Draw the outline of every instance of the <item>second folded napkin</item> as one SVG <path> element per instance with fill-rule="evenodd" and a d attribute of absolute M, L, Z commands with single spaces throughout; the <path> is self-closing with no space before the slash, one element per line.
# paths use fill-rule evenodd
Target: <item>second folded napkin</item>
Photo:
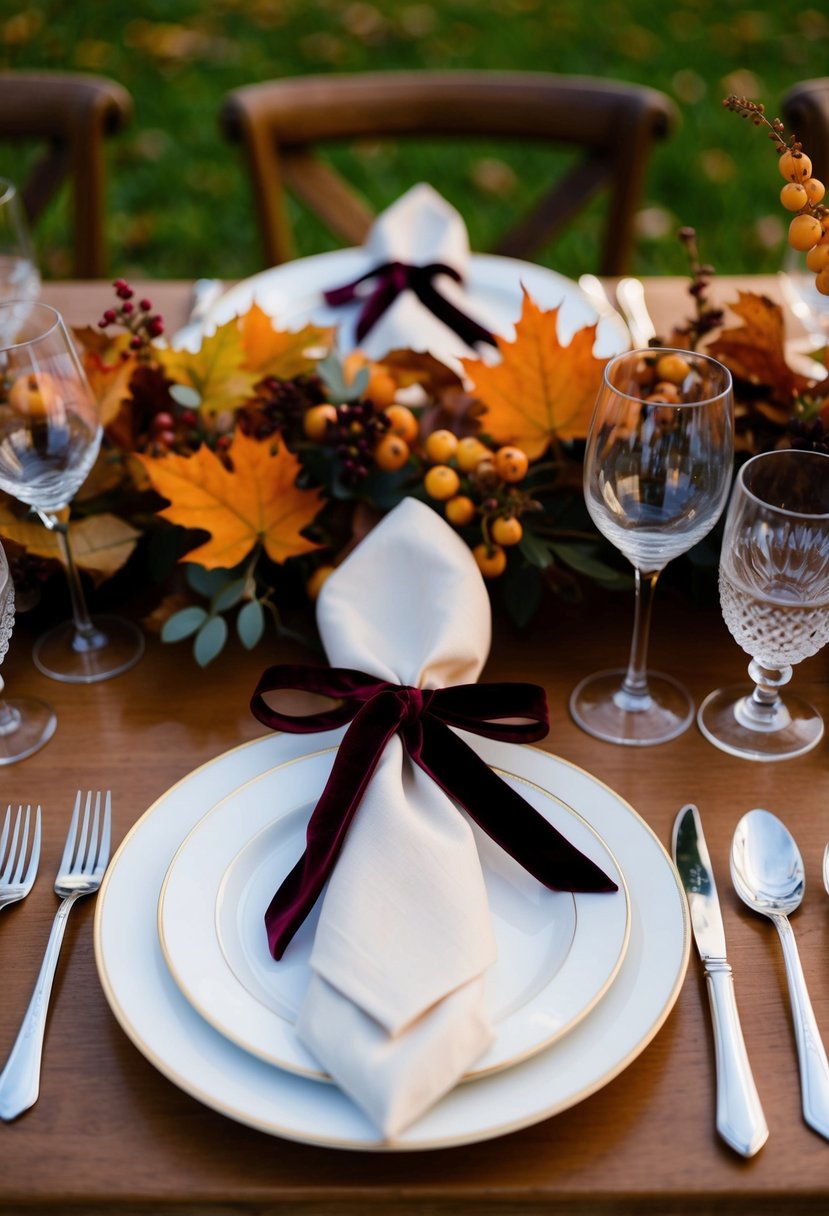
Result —
<path fill-rule="evenodd" d="M 345 347 L 358 346 L 371 358 L 379 358 L 393 349 L 426 351 L 443 360 L 469 357 L 482 342 L 494 345 L 490 333 L 496 318 L 487 318 L 485 306 L 479 301 L 471 303 L 466 292 L 470 254 L 467 231 L 461 215 L 429 185 L 421 182 L 405 193 L 376 219 L 363 246 L 371 273 L 360 282 L 325 293 L 330 305 L 349 305 L 350 311 L 343 314 L 342 327 Z M 361 320 L 368 324 L 367 333 L 360 333 Z"/>

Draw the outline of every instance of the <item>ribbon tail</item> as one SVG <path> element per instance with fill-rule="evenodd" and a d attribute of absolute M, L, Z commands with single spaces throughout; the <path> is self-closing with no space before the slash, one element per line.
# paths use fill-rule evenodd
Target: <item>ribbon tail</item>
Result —
<path fill-rule="evenodd" d="M 423 722 L 421 746 L 414 759 L 470 816 L 492 839 L 545 886 L 553 890 L 576 892 L 609 892 L 617 890 L 617 884 L 595 863 L 574 846 L 534 808 L 490 769 L 474 750 L 438 719 L 430 715 Z"/>
<path fill-rule="evenodd" d="M 270 952 L 278 960 L 314 905 L 335 865 L 349 827 L 388 741 L 398 728 L 404 709 L 393 693 L 380 693 L 365 704 L 355 717 L 339 746 L 334 764 L 321 796 L 310 818 L 306 833 L 306 850 L 280 886 L 264 914 Z"/>
<path fill-rule="evenodd" d="M 430 280 L 418 276 L 411 285 L 423 305 L 448 327 L 454 331 L 468 346 L 473 347 L 481 341 L 497 348 L 497 342 L 493 334 L 477 321 L 466 314 L 440 293 Z"/>

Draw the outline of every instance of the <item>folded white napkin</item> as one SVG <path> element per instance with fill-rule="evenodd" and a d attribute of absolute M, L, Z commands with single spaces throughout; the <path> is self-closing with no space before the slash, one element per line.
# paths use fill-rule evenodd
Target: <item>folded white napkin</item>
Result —
<path fill-rule="evenodd" d="M 407 755 L 397 734 L 388 743 L 357 811 L 324 896 L 311 958 L 312 977 L 297 1023 L 298 1036 L 389 1140 L 394 1137 L 452 1087 L 491 1043 L 493 1036 L 484 1003 L 484 974 L 495 958 L 495 942 L 477 849 L 467 819 L 440 789 Z M 408 497 L 380 522 L 327 581 L 318 602 L 317 618 L 330 665 L 354 668 L 396 683 L 428 689 L 477 681 L 491 640 L 491 611 L 483 581 L 469 549 L 432 509 Z"/>
<path fill-rule="evenodd" d="M 420 183 L 410 189 L 376 219 L 364 244 L 367 257 L 367 269 L 395 261 L 420 267 L 438 262 L 460 272 L 462 282 L 458 283 L 446 275 L 436 275 L 433 281 L 436 289 L 459 309 L 492 331 L 499 325 L 499 319 L 480 301 L 469 302 L 465 286 L 468 277 L 470 252 L 467 230 L 460 214 L 428 184 Z M 428 309 L 412 291 L 406 290 L 398 296 L 365 337 L 358 341 L 354 333 L 360 306 L 351 305 L 348 317 L 343 317 L 343 346 L 359 346 L 370 358 L 378 359 L 393 349 L 425 351 L 444 361 L 482 353 L 469 347 L 463 339 Z M 367 295 L 372 287 L 370 281 L 362 290 Z"/>

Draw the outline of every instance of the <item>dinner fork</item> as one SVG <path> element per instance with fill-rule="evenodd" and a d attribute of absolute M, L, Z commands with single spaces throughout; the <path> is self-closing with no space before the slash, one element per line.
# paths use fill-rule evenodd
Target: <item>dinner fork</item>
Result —
<path fill-rule="evenodd" d="M 0 871 L 0 909 L 24 898 L 32 888 L 36 875 L 39 861 L 41 838 L 41 806 L 37 806 L 35 814 L 35 827 L 31 850 L 27 858 L 31 812 L 31 805 L 26 805 L 24 821 L 22 804 L 18 809 L 12 831 L 11 826 L 11 806 L 7 807 L 0 845 L 0 868 L 5 857 L 6 864 Z M 21 821 L 23 821 L 23 834 L 20 840 Z M 8 840 L 11 831 L 12 837 L 10 845 Z"/>
<path fill-rule="evenodd" d="M 82 824 L 79 819 L 83 793 L 78 792 L 64 850 L 54 887 L 56 894 L 62 901 L 56 914 L 34 990 L 13 1047 L 0 1077 L 0 1118 L 11 1121 L 35 1103 L 39 1094 L 41 1058 L 50 993 L 68 916 L 76 900 L 99 889 L 109 857 L 111 829 L 111 794 L 106 791 L 103 815 L 101 811 L 101 792 L 95 795 L 94 812 L 92 791 L 87 792 Z"/>

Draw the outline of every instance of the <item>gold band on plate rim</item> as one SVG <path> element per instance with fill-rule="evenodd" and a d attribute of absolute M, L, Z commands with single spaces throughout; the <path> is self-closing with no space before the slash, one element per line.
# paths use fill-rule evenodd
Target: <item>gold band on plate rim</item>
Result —
<path fill-rule="evenodd" d="M 163 905 L 170 876 L 177 859 L 207 817 L 213 814 L 245 788 L 297 763 L 333 753 L 337 750 L 335 746 L 308 753 L 277 765 L 246 781 L 212 806 L 187 834 L 170 861 L 162 883 L 158 901 L 157 930 L 160 947 L 166 964 L 179 989 L 199 1015 L 228 1040 L 265 1063 L 296 1075 L 318 1082 L 331 1083 L 330 1075 L 323 1070 L 309 1068 L 252 1050 L 246 1042 L 196 998 L 171 957 L 163 928 Z M 497 766 L 490 766 L 497 774 L 508 777 L 557 804 L 583 826 L 601 846 L 616 868 L 625 904 L 625 931 L 617 958 L 605 981 L 589 1001 L 563 1025 L 558 1027 L 542 1040 L 504 1060 L 487 1068 L 470 1069 L 461 1079 L 461 1083 L 492 1075 L 508 1067 L 512 1067 L 551 1045 L 579 1024 L 605 994 L 616 977 L 623 962 L 630 938 L 631 915 L 629 890 L 616 856 L 601 836 L 583 816 L 557 795 L 524 777 Z M 578 922 L 578 903 L 574 899 L 574 917 Z M 252 837 L 243 847 L 251 843 Z"/>

